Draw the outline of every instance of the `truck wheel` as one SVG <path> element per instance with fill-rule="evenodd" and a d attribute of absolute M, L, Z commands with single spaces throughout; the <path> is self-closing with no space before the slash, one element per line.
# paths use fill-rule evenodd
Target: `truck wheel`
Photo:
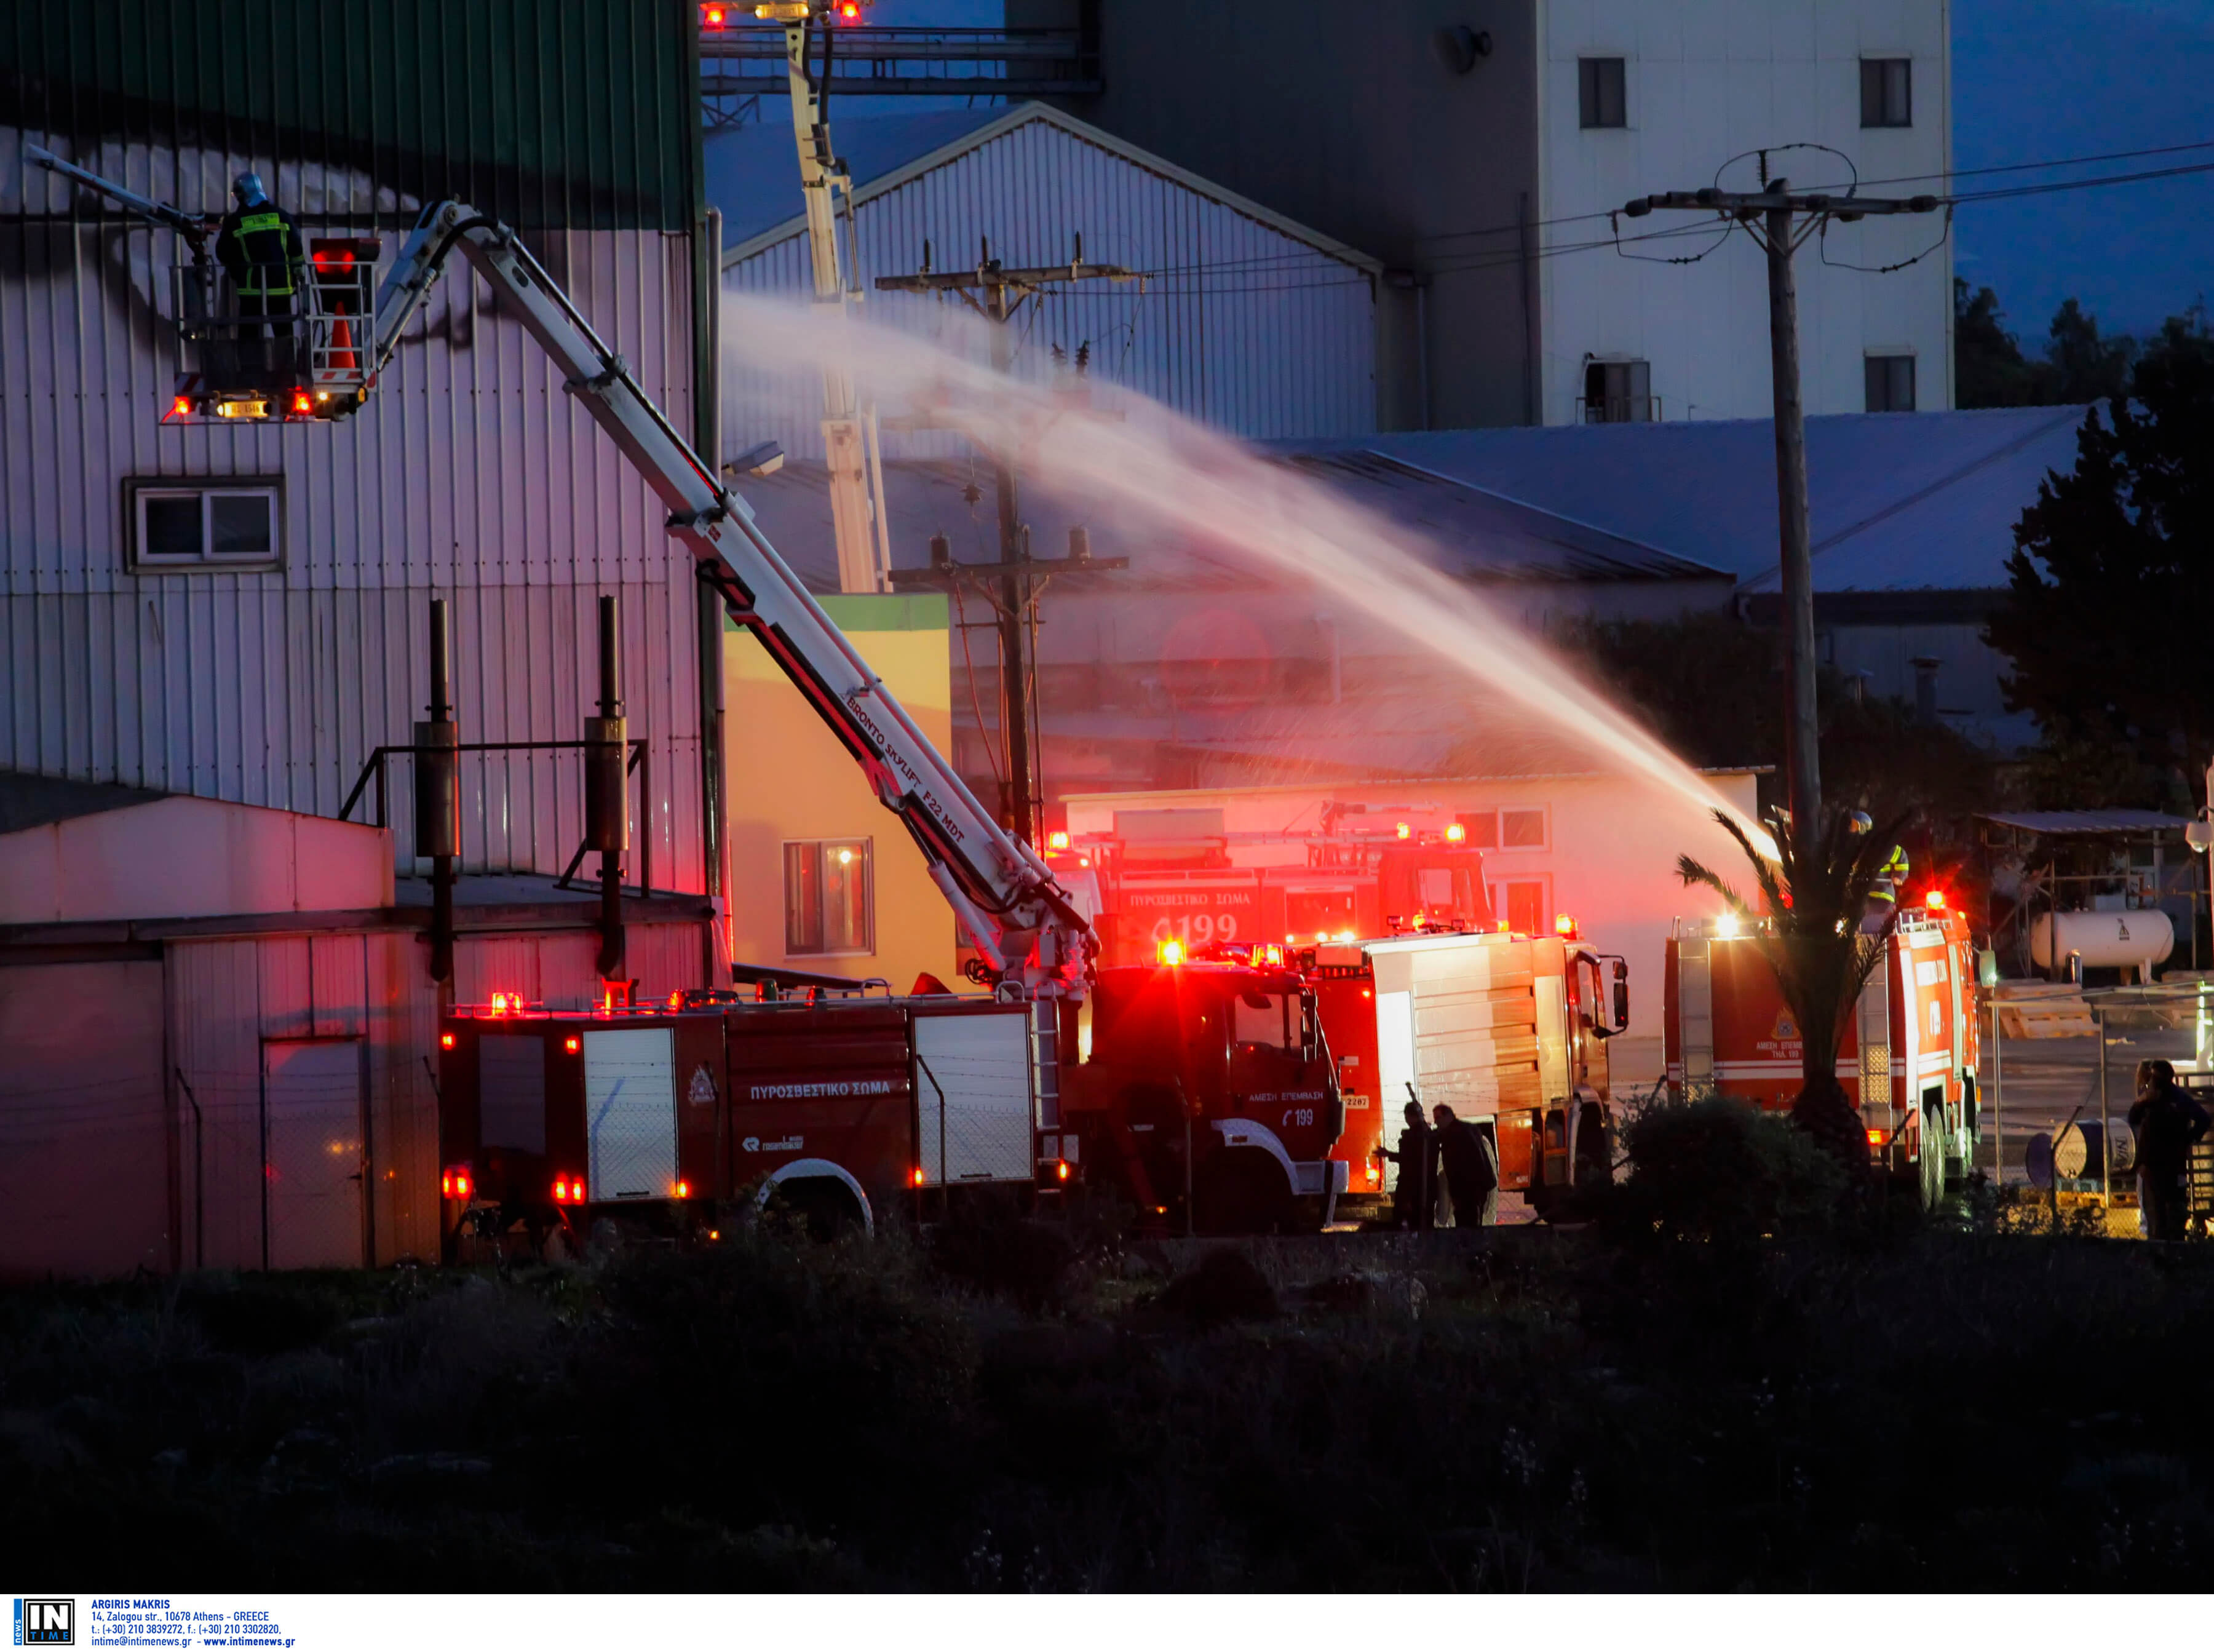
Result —
<path fill-rule="evenodd" d="M 1942 1202 L 1946 1193 L 1946 1141 L 1941 1113 L 1925 1110 L 1922 1121 L 1919 1149 L 1917 1186 L 1920 1206 L 1925 1213 L 1936 1211 Z"/>

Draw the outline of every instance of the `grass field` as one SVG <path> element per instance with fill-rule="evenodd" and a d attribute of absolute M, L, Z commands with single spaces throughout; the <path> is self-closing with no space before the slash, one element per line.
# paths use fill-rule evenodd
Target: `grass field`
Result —
<path fill-rule="evenodd" d="M 0 1467 L 10 1485 L 9 1551 L 26 1575 L 113 1588 L 343 1589 L 922 1588 L 1045 1589 L 2205 1588 L 2214 1578 L 2208 1387 L 2214 1365 L 2214 1251 L 2002 1232 L 1971 1214 L 1937 1225 L 1897 1218 L 1686 1234 L 1639 1207 L 1586 1227 L 1167 1245 L 1092 1242 L 1006 1217 L 945 1233 L 819 1246 L 755 1233 L 704 1252 L 635 1251 L 568 1270 L 202 1277 L 18 1292 L 0 1299 Z"/>

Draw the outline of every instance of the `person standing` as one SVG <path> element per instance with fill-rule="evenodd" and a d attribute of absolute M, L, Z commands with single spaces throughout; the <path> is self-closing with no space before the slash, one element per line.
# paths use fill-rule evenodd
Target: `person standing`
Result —
<path fill-rule="evenodd" d="M 2180 1086 L 2170 1062 L 2157 1060 L 2139 1062 L 2137 1077 L 2137 1098 L 2127 1117 L 2136 1141 L 2142 1229 L 2148 1239 L 2164 1242 L 2182 1240 L 2188 1213 L 2186 1180 L 2192 1149 L 2214 1123 L 2214 1117 Z"/>
<path fill-rule="evenodd" d="M 1472 1123 L 1459 1119 L 1449 1106 L 1440 1103 L 1434 1110 L 1440 1159 L 1457 1227 L 1496 1226 L 1499 1178 L 1496 1153 L 1488 1133 Z"/>
<path fill-rule="evenodd" d="M 291 319 L 296 295 L 306 275 L 303 242 L 294 219 L 268 198 L 258 174 L 248 172 L 239 174 L 231 189 L 236 205 L 220 221 L 216 241 L 217 257 L 230 278 L 237 299 L 240 369 L 259 380 L 278 378 L 290 382 L 295 370 Z M 278 343 L 272 356 L 268 341 Z"/>
<path fill-rule="evenodd" d="M 1398 1172 L 1393 1191 L 1393 1226 L 1421 1232 L 1430 1231 L 1434 1225 L 1436 1139 L 1417 1102 L 1410 1099 L 1404 1111 L 1404 1124 L 1397 1150 L 1378 1146 L 1376 1154 L 1398 1165 Z"/>

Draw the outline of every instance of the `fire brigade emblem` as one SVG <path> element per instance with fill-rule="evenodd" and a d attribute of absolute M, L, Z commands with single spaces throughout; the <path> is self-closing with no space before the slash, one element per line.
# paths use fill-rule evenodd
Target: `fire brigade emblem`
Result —
<path fill-rule="evenodd" d="M 702 1062 L 696 1068 L 687 1092 L 688 1103 L 699 1106 L 709 1106 L 714 1103 L 717 1094 L 716 1087 L 706 1063 Z"/>
<path fill-rule="evenodd" d="M 1771 1037 L 1778 1043 L 1798 1040 L 1800 1033 L 1788 1009 L 1779 1011 Z"/>

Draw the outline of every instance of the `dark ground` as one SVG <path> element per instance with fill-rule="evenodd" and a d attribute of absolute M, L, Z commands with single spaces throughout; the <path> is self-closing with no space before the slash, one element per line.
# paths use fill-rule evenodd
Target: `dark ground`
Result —
<path fill-rule="evenodd" d="M 0 1453 L 11 1560 L 28 1575 L 109 1587 L 384 1590 L 562 1589 L 2204 1589 L 2214 1582 L 2209 1380 L 2214 1363 L 2214 1245 L 2163 1256 L 2143 1244 L 1999 1233 L 1987 1209 L 1930 1225 L 1891 1212 L 1841 1225 L 1761 1215 L 1765 1238 L 1723 1216 L 1693 1237 L 1661 1239 L 1642 1207 L 1587 1227 L 1162 1246 L 1101 1241 L 1079 1255 L 1064 1231 L 1012 1223 L 822 1248 L 758 1234 L 697 1255 L 648 1251 L 576 1270 L 206 1277 L 15 1293 L 0 1300 Z"/>

